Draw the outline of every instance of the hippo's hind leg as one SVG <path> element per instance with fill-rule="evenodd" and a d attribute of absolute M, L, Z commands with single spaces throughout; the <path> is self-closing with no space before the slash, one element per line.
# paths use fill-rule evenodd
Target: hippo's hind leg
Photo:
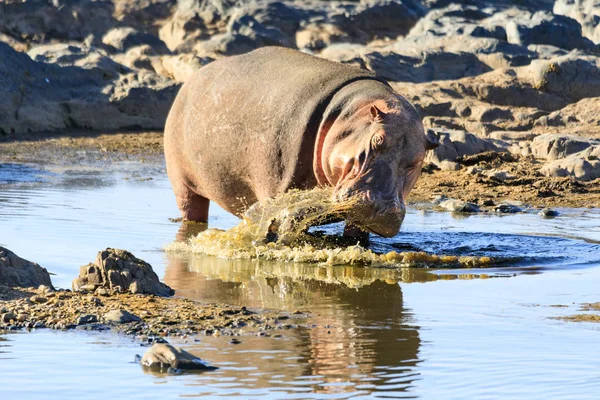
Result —
<path fill-rule="evenodd" d="M 207 222 L 209 213 L 209 201 L 208 199 L 193 192 L 188 188 L 182 193 L 176 193 L 176 199 L 178 206 L 182 213 L 182 216 L 184 220 L 200 222 Z"/>
<path fill-rule="evenodd" d="M 182 218 L 187 221 L 204 222 L 208 222 L 209 208 L 209 200 L 206 198 L 193 192 L 189 187 L 182 182 L 173 185 L 174 192 L 177 204 L 182 214 Z"/>

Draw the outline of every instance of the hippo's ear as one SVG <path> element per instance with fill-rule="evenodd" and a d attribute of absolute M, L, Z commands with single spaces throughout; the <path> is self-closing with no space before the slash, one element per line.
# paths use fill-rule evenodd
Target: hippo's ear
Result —
<path fill-rule="evenodd" d="M 374 105 L 371 105 L 370 112 L 371 116 L 373 121 L 381 122 L 386 115 L 384 112 L 379 109 Z"/>
<path fill-rule="evenodd" d="M 425 145 L 426 150 L 432 150 L 438 147 L 440 143 L 438 137 L 434 131 L 430 129 L 428 129 L 426 135 L 426 147 Z"/>

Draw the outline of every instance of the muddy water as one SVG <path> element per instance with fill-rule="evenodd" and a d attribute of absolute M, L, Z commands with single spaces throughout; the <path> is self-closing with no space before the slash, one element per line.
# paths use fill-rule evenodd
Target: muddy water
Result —
<path fill-rule="evenodd" d="M 543 219 L 532 213 L 506 216 L 480 215 L 465 217 L 411 208 L 401 234 L 391 239 L 375 239 L 370 248 L 375 251 L 421 251 L 462 256 L 496 256 L 505 259 L 504 265 L 485 269 L 394 269 L 221 259 L 197 254 L 165 253 L 161 248 L 189 232 L 167 219 L 178 215 L 163 168 L 133 163 L 77 168 L 0 165 L 0 244 L 50 269 L 57 286 L 68 287 L 79 266 L 92 260 L 99 249 L 121 246 L 149 262 L 179 296 L 258 307 L 309 310 L 313 315 L 298 329 L 287 330 L 279 337 L 241 336 L 241 344 L 232 345 L 227 337 L 203 337 L 180 344 L 221 369 L 200 375 L 156 376 L 143 373 L 132 358 L 146 349 L 130 339 L 106 333 L 48 332 L 0 334 L 0 384 L 4 398 L 104 398 L 115 396 L 164 399 L 182 396 L 222 396 L 283 398 L 412 397 L 455 399 L 474 398 L 595 398 L 600 388 L 600 325 L 562 322 L 551 318 L 578 312 L 578 303 L 600 301 L 600 212 L 593 210 L 562 210 L 559 218 Z M 213 205 L 210 226 L 224 229 L 234 226 L 238 221 Z M 339 224 L 318 228 L 328 233 L 340 232 Z"/>

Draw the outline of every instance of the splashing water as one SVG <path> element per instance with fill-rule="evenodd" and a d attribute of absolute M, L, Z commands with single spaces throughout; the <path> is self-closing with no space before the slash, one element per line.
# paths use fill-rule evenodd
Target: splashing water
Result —
<path fill-rule="evenodd" d="M 392 268 L 403 267 L 490 267 L 497 263 L 492 257 L 457 256 L 442 256 L 419 252 L 399 252 L 393 251 L 383 254 L 379 254 L 358 244 L 349 246 L 341 246 L 335 238 L 324 236 L 320 237 L 307 233 L 308 228 L 325 223 L 343 219 L 356 203 L 355 198 L 340 202 L 334 200 L 332 188 L 318 188 L 307 191 L 293 190 L 254 205 L 246 212 L 238 225 L 228 230 L 210 228 L 184 242 L 176 242 L 167 246 L 166 251 L 200 253 L 227 259 L 250 259 L 257 258 L 275 261 L 306 263 L 320 263 L 330 265 L 363 265 Z"/>

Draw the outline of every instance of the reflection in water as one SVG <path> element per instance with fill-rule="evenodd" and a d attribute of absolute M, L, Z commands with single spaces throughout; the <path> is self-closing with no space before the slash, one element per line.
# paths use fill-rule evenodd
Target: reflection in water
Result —
<path fill-rule="evenodd" d="M 356 391 L 355 383 L 383 385 L 389 377 L 379 376 L 378 369 L 394 366 L 395 377 L 407 376 L 396 383 L 405 390 L 414 379 L 413 367 L 417 365 L 419 342 L 418 327 L 413 325 L 410 312 L 404 308 L 401 289 L 398 283 L 402 278 L 399 271 L 350 267 L 319 267 L 314 265 L 243 260 L 226 260 L 199 255 L 168 254 L 169 264 L 166 271 L 165 282 L 177 290 L 177 295 L 211 302 L 216 301 L 262 308 L 273 308 L 291 311 L 298 309 L 311 313 L 308 325 L 291 332 L 297 339 L 294 353 L 300 352 L 297 364 L 303 366 L 301 371 L 281 371 L 290 379 L 289 373 L 319 377 L 328 384 L 316 386 L 315 391 Z M 429 276 L 435 279 L 435 275 L 423 273 L 422 277 Z M 335 385 L 335 382 L 352 382 L 342 385 Z"/>
<path fill-rule="evenodd" d="M 293 311 L 299 309 L 312 313 L 309 324 L 291 332 L 297 339 L 294 353 L 301 352 L 295 364 L 303 368 L 281 371 L 288 379 L 300 376 L 319 376 L 323 382 L 313 388 L 317 393 L 356 391 L 356 384 L 383 386 L 389 377 L 379 376 L 378 369 L 394 366 L 394 375 L 397 379 L 395 390 L 405 391 L 417 375 L 413 371 L 418 361 L 419 338 L 418 329 L 412 322 L 410 312 L 404 308 L 400 280 L 424 281 L 438 277 L 416 269 L 389 270 L 346 266 L 317 266 L 313 264 L 285 263 L 243 259 L 227 260 L 199 254 L 167 253 L 168 263 L 164 281 L 177 291 L 177 295 L 210 302 L 223 302 L 258 308 L 269 308 Z M 186 240 L 189 235 L 195 235 L 207 226 L 196 224 L 182 224 L 176 240 Z"/>

